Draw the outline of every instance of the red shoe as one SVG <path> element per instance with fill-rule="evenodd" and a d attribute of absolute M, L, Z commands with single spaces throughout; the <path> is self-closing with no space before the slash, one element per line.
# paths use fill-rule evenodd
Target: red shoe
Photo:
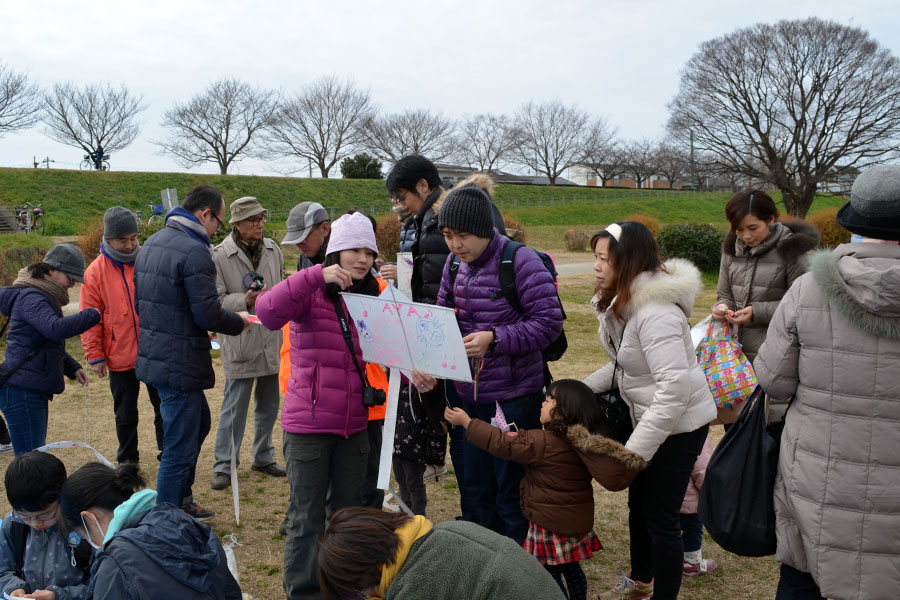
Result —
<path fill-rule="evenodd" d="M 716 569 L 718 563 L 713 559 L 705 558 L 696 563 L 683 562 L 683 575 L 692 576 L 708 573 Z"/>

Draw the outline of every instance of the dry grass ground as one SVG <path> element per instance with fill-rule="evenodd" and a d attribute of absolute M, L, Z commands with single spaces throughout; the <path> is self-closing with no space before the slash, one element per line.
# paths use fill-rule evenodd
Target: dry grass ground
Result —
<path fill-rule="evenodd" d="M 223 392 L 224 378 L 220 360 L 216 357 L 217 386 L 207 394 L 213 418 L 213 428 L 200 456 L 194 493 L 199 503 L 216 511 L 217 516 L 211 523 L 219 536 L 234 532 L 243 546 L 236 548 L 242 588 L 256 598 L 270 600 L 284 597 L 281 587 L 284 540 L 276 533 L 289 497 L 287 479 L 275 479 L 249 470 L 252 423 L 248 423 L 240 469 L 241 526 L 235 524 L 230 490 L 212 491 L 209 486 L 213 461 L 213 444 Z M 69 384 L 65 393 L 55 398 L 50 406 L 48 440 L 79 440 L 89 443 L 106 456 L 114 459 L 117 445 L 111 398 L 107 381 L 95 381 L 86 389 Z M 777 578 L 777 567 L 773 558 L 747 559 L 734 556 L 722 550 L 707 537 L 704 541 L 704 554 L 717 560 L 720 566 L 714 573 L 684 580 L 681 597 L 690 600 L 709 600 L 713 598 L 773 598 Z M 596 337 L 597 320 L 588 305 L 593 283 L 590 275 L 564 277 L 561 281 L 561 292 L 569 318 L 566 325 L 570 346 L 564 360 L 552 366 L 555 376 L 581 378 L 607 361 Z M 591 597 L 615 584 L 618 569 L 628 570 L 627 493 L 608 493 L 595 484 L 596 514 L 595 527 L 606 549 L 584 564 L 589 580 Z M 452 475 L 428 483 L 429 517 L 436 521 L 452 519 L 459 514 L 457 486 Z M 141 403 L 140 448 L 144 473 L 149 485 L 154 488 L 158 464 L 152 428 L 152 413 L 146 394 L 142 392 Z M 71 472 L 93 457 L 85 450 L 55 451 Z M 708 311 L 713 302 L 713 289 L 708 285 L 695 304 L 695 321 Z M 277 426 L 274 433 L 278 459 L 281 463 L 282 431 Z M 565 262 L 590 261 L 589 253 L 565 257 Z M 68 350 L 76 357 L 81 357 L 80 343 L 71 339 Z M 0 455 L 0 471 L 4 471 L 12 458 L 11 454 Z M 721 435 L 721 427 L 715 427 L 712 433 L 717 441 Z M 0 505 L 7 509 L 5 494 L 0 494 Z M 562 253 L 548 245 L 554 256 Z"/>

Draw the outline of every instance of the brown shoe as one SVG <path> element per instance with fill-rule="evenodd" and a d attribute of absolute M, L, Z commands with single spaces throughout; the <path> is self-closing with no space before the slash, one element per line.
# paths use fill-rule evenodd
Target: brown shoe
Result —
<path fill-rule="evenodd" d="M 254 471 L 264 473 L 272 477 L 285 477 L 287 473 L 285 468 L 274 462 L 270 464 L 262 467 L 254 465 L 251 466 L 251 470 Z"/>

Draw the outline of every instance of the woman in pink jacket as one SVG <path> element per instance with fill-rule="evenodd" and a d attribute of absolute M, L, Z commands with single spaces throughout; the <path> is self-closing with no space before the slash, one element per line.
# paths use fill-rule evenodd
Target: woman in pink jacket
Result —
<path fill-rule="evenodd" d="M 318 594 L 316 567 L 318 539 L 324 534 L 326 495 L 330 487 L 330 507 L 335 511 L 345 507 L 361 505 L 369 446 L 367 432 L 367 410 L 363 402 L 363 379 L 356 366 L 364 367 L 358 336 L 339 292 L 344 291 L 378 296 L 379 287 L 371 270 L 378 252 L 374 232 L 369 218 L 359 212 L 342 216 L 333 223 L 324 263 L 297 272 L 257 298 L 257 315 L 267 328 L 275 331 L 290 322 L 291 368 L 281 419 L 284 436 L 284 452 L 291 492 L 284 560 L 284 589 L 289 599 Z M 348 317 L 342 320 L 354 348 L 351 355 L 337 307 Z"/>

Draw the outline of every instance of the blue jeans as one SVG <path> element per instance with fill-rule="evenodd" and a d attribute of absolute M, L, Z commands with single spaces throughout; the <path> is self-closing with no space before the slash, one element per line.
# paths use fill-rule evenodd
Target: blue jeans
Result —
<path fill-rule="evenodd" d="M 525 470 L 521 465 L 497 458 L 471 444 L 465 443 L 465 483 L 476 513 L 475 523 L 511 538 L 520 545 L 524 542 L 529 525 L 521 510 L 519 488 Z M 519 430 L 540 428 L 540 410 L 544 395 L 540 392 L 499 403 L 509 424 L 515 423 Z M 488 422 L 495 416 L 496 406 L 492 404 L 468 405 L 464 407 L 470 417 Z"/>
<path fill-rule="evenodd" d="M 701 549 L 702 545 L 703 526 L 698 513 L 689 513 L 691 514 L 680 513 L 680 522 L 684 552 L 693 552 Z"/>
<path fill-rule="evenodd" d="M 46 438 L 48 418 L 48 403 L 52 395 L 40 392 L 35 392 L 4 384 L 0 389 L 0 409 L 6 419 L 15 456 L 19 456 L 46 444 Z"/>
<path fill-rule="evenodd" d="M 195 476 L 196 462 L 202 445 L 210 430 L 211 418 L 208 404 L 203 391 L 186 391 L 159 387 L 160 409 L 163 422 L 163 452 L 158 472 L 157 489 L 157 504 L 167 502 L 181 508 L 183 498 L 191 496 Z"/>
<path fill-rule="evenodd" d="M 449 450 L 460 495 L 460 507 L 463 520 L 477 522 L 477 511 L 465 483 L 465 461 L 466 429 L 460 426 L 450 427 L 449 436 Z M 441 380 L 441 384 L 444 390 L 446 400 L 448 405 L 453 408 L 463 408 L 462 402 L 455 388 L 453 381 L 449 380 Z"/>

